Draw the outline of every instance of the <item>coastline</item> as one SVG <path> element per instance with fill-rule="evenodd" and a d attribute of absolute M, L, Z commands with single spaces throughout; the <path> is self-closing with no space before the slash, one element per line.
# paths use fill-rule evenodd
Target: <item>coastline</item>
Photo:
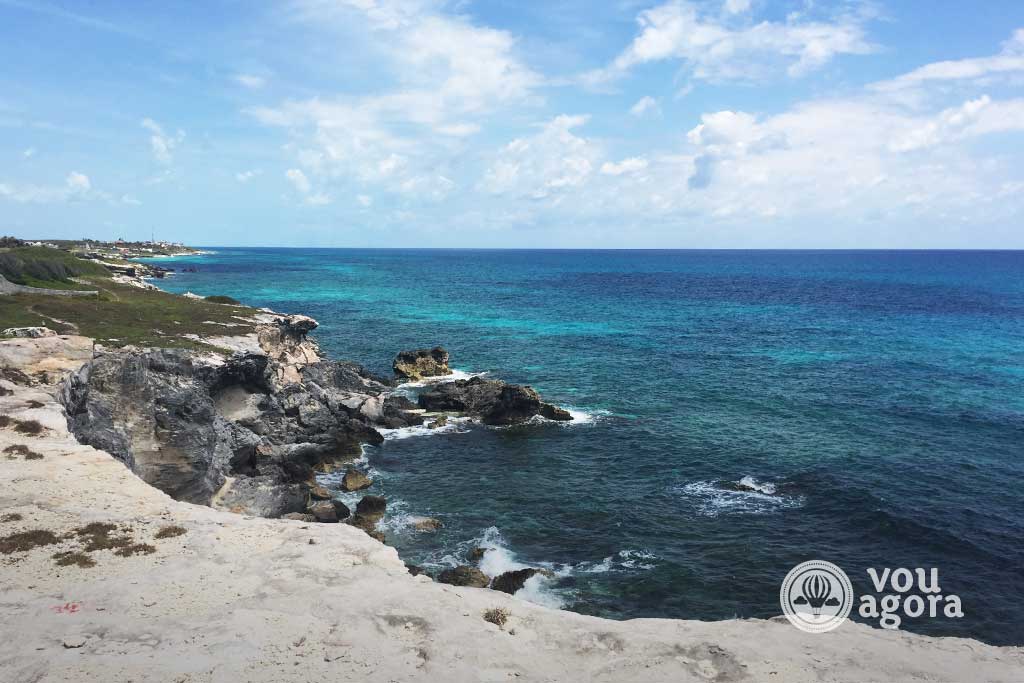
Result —
<path fill-rule="evenodd" d="M 46 432 L 30 439 L 0 430 L 0 446 L 28 445 L 43 458 L 1 460 L 4 484 L 0 499 L 4 513 L 23 517 L 0 526 L 4 535 L 45 525 L 61 537 L 91 521 L 131 526 L 139 540 L 155 551 L 125 558 L 105 550 L 94 554 L 97 567 L 56 566 L 51 555 L 73 545 L 73 540 L 0 559 L 4 603 L 9 606 L 10 622 L 30 625 L 8 634 L 0 659 L 26 680 L 60 680 L 63 676 L 90 674 L 109 680 L 213 680 L 240 674 L 251 680 L 308 680 L 315 676 L 348 676 L 354 680 L 506 680 L 579 680 L 582 671 L 593 680 L 901 680 L 896 675 L 944 680 L 1014 680 L 1024 660 L 1021 648 L 997 648 L 966 639 L 932 638 L 849 623 L 825 636 L 806 635 L 779 620 L 684 621 L 643 619 L 617 622 L 544 608 L 495 591 L 434 583 L 428 578 L 411 576 L 395 551 L 350 525 L 261 518 L 175 501 L 132 474 L 108 453 L 80 445 L 68 429 L 55 382 L 25 386 L 3 379 L 0 385 L 11 393 L 0 398 L 3 413 L 43 423 Z M 13 340 L 0 343 L 7 366 L 35 367 L 49 362 L 50 379 L 59 379 L 93 356 L 90 339 L 66 335 L 31 353 L 12 354 Z M 483 620 L 483 613 L 497 607 L 511 613 L 504 627 Z M 187 529 L 183 536 L 157 541 L 161 528 L 173 525 Z M 828 663 L 849 662 L 851 652 L 865 653 L 860 662 L 835 671 Z M 250 633 L 248 640 L 238 640 L 235 631 Z"/>
<path fill-rule="evenodd" d="M 928 637 L 848 623 L 828 635 L 803 634 L 782 620 L 735 620 L 712 622 L 648 619 L 612 621 L 534 605 L 496 591 L 446 585 L 410 575 L 394 550 L 352 527 L 250 517 L 174 500 L 143 482 L 109 454 L 81 445 L 67 432 L 63 411 L 48 387 L 24 387 L 0 380 L 13 394 L 0 398 L 4 413 L 40 421 L 47 429 L 39 438 L 19 438 L 7 430 L 0 431 L 0 445 L 27 443 L 43 458 L 0 461 L 0 508 L 22 519 L 2 523 L 4 533 L 46 526 L 66 541 L 0 560 L 0 598 L 6 606 L 0 660 L 14 681 L 51 681 L 86 678 L 108 681 L 220 681 L 398 680 L 705 681 L 778 680 L 782 681 L 1017 680 L 1024 661 L 1022 648 L 993 647 L 968 639 Z M 153 552 L 121 557 L 109 549 L 93 553 L 95 567 L 57 566 L 50 556 L 74 547 L 73 530 L 95 522 L 130 527 L 134 540 L 154 547 Z M 486 612 L 496 608 L 509 612 L 502 628 L 483 619 Z M 156 536 L 172 525 L 186 532 L 163 540 Z"/>

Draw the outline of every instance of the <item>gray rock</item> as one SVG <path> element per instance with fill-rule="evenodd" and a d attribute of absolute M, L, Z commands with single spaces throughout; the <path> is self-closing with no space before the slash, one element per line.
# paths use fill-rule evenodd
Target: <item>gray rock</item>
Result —
<path fill-rule="evenodd" d="M 56 332 L 49 328 L 40 326 L 38 327 L 31 327 L 9 328 L 3 330 L 2 335 L 6 336 L 22 338 L 36 338 L 56 336 Z"/>
<path fill-rule="evenodd" d="M 473 587 L 486 588 L 490 581 L 488 577 L 483 572 L 476 568 L 464 565 L 453 568 L 444 570 L 437 575 L 437 582 L 458 586 L 469 586 Z"/>
<path fill-rule="evenodd" d="M 366 495 L 356 504 L 356 514 L 362 518 L 378 520 L 385 514 L 386 508 L 386 500 L 383 496 L 370 495 Z"/>
<path fill-rule="evenodd" d="M 452 411 L 461 412 L 481 419 L 485 424 L 498 425 L 508 425 L 522 423 L 537 415 L 559 420 L 572 420 L 568 412 L 541 401 L 539 394 L 531 387 L 475 377 L 470 379 L 443 383 L 420 395 L 418 400 L 421 407 L 433 412 Z"/>
<path fill-rule="evenodd" d="M 514 594 L 523 587 L 527 580 L 531 578 L 540 571 L 533 568 L 524 568 L 503 573 L 495 578 L 491 584 L 492 589 L 510 594 Z"/>
<path fill-rule="evenodd" d="M 313 516 L 317 522 L 324 523 L 336 523 L 340 521 L 335 507 L 331 501 L 321 501 L 313 504 L 308 507 L 307 512 Z"/>

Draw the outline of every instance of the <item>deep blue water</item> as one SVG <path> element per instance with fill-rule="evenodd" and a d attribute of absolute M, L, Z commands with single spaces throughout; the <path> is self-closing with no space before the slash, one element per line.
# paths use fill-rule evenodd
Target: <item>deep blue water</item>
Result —
<path fill-rule="evenodd" d="M 614 618 L 649 616 L 706 619 L 777 616 L 779 583 L 792 565 L 807 559 L 827 559 L 847 570 L 858 594 L 869 590 L 866 567 L 938 567 L 943 592 L 961 595 L 966 617 L 912 620 L 903 627 L 932 634 L 973 636 L 994 643 L 1024 644 L 1024 252 L 546 251 L 217 249 L 217 254 L 169 262 L 199 268 L 161 283 L 170 291 L 230 295 L 250 304 L 312 315 L 322 323 L 315 335 L 331 357 L 353 359 L 386 374 L 397 350 L 444 344 L 455 368 L 533 385 L 549 400 L 591 416 L 574 425 L 539 424 L 507 429 L 464 426 L 431 437 L 397 433 L 366 454 L 379 491 L 389 498 L 388 537 L 407 561 L 438 567 L 481 542 L 495 548 L 490 569 L 519 563 L 556 569 L 556 578 L 532 587 L 531 598 Z M 775 496 L 722 491 L 719 485 L 746 477 L 777 488 Z M 415 534 L 407 525 L 409 515 L 436 515 L 446 526 L 439 534 Z"/>

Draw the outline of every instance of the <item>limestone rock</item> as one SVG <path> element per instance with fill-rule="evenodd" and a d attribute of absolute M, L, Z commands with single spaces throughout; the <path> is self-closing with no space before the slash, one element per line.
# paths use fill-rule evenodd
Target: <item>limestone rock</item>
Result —
<path fill-rule="evenodd" d="M 355 469 L 350 467 L 346 471 L 342 479 L 341 487 L 344 491 L 351 492 L 369 488 L 373 483 L 371 479 L 363 473 Z"/>
<path fill-rule="evenodd" d="M 400 378 L 415 381 L 428 377 L 442 376 L 452 374 L 448 366 L 449 354 L 444 348 L 439 346 L 432 349 L 422 349 L 410 351 L 402 351 L 396 357 L 393 363 L 393 370 L 396 376 Z"/>
<path fill-rule="evenodd" d="M 21 338 L 39 338 L 57 336 L 56 332 L 49 328 L 40 326 L 38 327 L 31 327 L 9 328 L 3 330 L 2 335 L 5 336 Z"/>
<path fill-rule="evenodd" d="M 437 582 L 458 586 L 466 586 L 482 588 L 486 588 L 490 581 L 488 577 L 483 572 L 476 568 L 464 565 L 461 565 L 454 568 L 444 570 L 437 577 Z"/>

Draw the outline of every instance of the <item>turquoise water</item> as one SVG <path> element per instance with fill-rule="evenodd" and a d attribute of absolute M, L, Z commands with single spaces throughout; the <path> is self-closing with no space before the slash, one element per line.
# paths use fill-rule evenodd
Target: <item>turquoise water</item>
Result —
<path fill-rule="evenodd" d="M 162 283 L 170 291 L 231 295 L 249 304 L 311 315 L 322 323 L 315 336 L 332 357 L 354 359 L 384 374 L 397 350 L 442 344 L 451 351 L 453 367 L 531 385 L 584 418 L 571 425 L 537 424 L 503 430 L 460 424 L 441 434 L 390 433 L 383 447 L 366 449 L 378 492 L 389 498 L 388 537 L 407 561 L 435 568 L 458 561 L 470 546 L 489 545 L 489 571 L 520 565 L 550 567 L 556 577 L 527 586 L 530 599 L 615 618 L 646 616 L 707 619 L 777 615 L 779 582 L 793 565 L 807 559 L 827 559 L 846 569 L 858 594 L 870 590 L 866 567 L 938 567 L 943 591 L 961 595 L 965 618 L 909 620 L 903 627 L 932 634 L 973 636 L 992 643 L 1024 643 L 1024 252 L 524 251 L 217 249 L 215 254 L 166 262 L 170 267 L 197 266 Z M 438 516 L 446 526 L 437 534 L 416 534 L 407 524 L 413 515 Z M 775 494 L 729 492 L 721 486 L 745 478 Z"/>

